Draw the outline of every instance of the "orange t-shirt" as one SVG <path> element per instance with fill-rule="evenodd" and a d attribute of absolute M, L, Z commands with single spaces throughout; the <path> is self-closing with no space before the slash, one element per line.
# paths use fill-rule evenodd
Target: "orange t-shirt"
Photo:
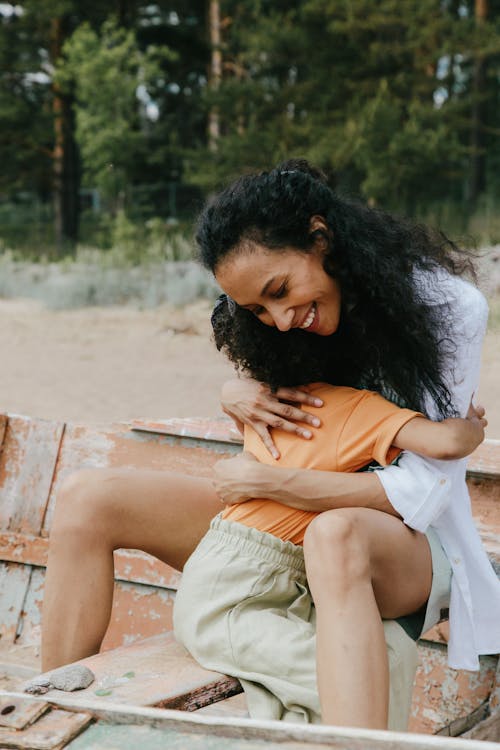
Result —
<path fill-rule="evenodd" d="M 398 431 L 410 420 L 420 414 L 412 410 L 399 408 L 376 393 L 347 387 L 316 383 L 302 389 L 322 399 L 324 403 L 323 407 L 300 406 L 303 410 L 318 414 L 323 425 L 313 432 L 314 437 L 307 441 L 283 430 L 273 429 L 272 434 L 281 457 L 277 462 L 270 455 L 255 431 L 245 425 L 244 448 L 251 453 L 261 462 L 279 466 L 343 472 L 353 472 L 375 460 L 382 465 L 388 465 L 401 452 L 391 445 Z M 281 503 L 267 499 L 255 499 L 225 508 L 221 517 L 273 534 L 285 541 L 302 544 L 306 528 L 317 513 L 291 508 Z"/>

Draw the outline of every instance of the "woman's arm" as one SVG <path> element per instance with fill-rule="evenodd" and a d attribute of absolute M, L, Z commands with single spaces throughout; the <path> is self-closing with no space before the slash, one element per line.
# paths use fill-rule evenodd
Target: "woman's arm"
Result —
<path fill-rule="evenodd" d="M 400 517 L 397 512 L 387 499 L 384 489 L 373 472 L 348 473 L 288 468 L 260 463 L 252 454 L 245 451 L 233 458 L 220 460 L 214 465 L 214 486 L 222 501 L 228 504 L 240 503 L 258 497 L 277 501 L 301 510 L 320 511 L 343 507 L 368 507 Z"/>
<path fill-rule="evenodd" d="M 484 417 L 485 411 L 481 406 L 475 407 L 471 404 L 466 418 L 449 418 L 439 422 L 434 422 L 423 417 L 416 417 L 408 422 L 400 429 L 392 443 L 395 447 L 411 451 L 427 457 L 443 460 L 454 460 L 462 458 L 473 452 L 484 439 L 484 430 L 487 425 L 487 421 Z"/>

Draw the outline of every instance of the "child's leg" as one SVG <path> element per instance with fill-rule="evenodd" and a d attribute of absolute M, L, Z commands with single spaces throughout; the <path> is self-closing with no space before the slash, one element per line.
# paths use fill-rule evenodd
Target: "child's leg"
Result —
<path fill-rule="evenodd" d="M 425 536 L 411 530 L 395 517 L 365 507 L 327 511 L 318 516 L 310 525 L 306 533 L 304 549 L 308 579 L 316 606 L 318 683 L 324 723 L 375 728 L 387 728 L 389 684 L 387 654 L 381 617 L 392 618 L 411 613 L 423 606 L 429 597 L 432 581 L 432 564 L 429 545 Z"/>
<path fill-rule="evenodd" d="M 113 592 L 113 550 L 122 547 L 143 550 L 180 569 L 207 529 L 211 519 L 222 507 L 209 480 L 164 471 L 88 469 L 78 472 L 65 480 L 59 493 L 50 536 L 49 558 L 44 592 L 42 645 L 43 669 L 47 670 L 98 652 L 109 622 Z"/>

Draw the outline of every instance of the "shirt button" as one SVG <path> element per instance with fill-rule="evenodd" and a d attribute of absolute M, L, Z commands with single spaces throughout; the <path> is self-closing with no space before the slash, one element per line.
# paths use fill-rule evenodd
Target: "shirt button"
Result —
<path fill-rule="evenodd" d="M 446 484 L 447 480 L 444 478 L 443 478 L 439 480 L 439 484 L 442 485 Z"/>
<path fill-rule="evenodd" d="M 456 557 L 454 558 L 453 558 L 452 562 L 457 565 L 461 563 L 461 559 L 460 557 Z"/>

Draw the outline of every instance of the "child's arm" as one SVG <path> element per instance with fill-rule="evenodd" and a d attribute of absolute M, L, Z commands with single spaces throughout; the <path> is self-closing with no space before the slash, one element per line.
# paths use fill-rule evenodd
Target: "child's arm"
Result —
<path fill-rule="evenodd" d="M 484 439 L 484 430 L 487 425 L 487 421 L 484 417 L 485 410 L 482 406 L 475 407 L 471 404 L 466 418 L 449 418 L 439 422 L 434 422 L 423 417 L 415 417 L 405 424 L 397 434 L 393 442 L 395 447 L 411 451 L 427 457 L 445 460 L 450 460 L 462 458 L 472 453 Z"/>

